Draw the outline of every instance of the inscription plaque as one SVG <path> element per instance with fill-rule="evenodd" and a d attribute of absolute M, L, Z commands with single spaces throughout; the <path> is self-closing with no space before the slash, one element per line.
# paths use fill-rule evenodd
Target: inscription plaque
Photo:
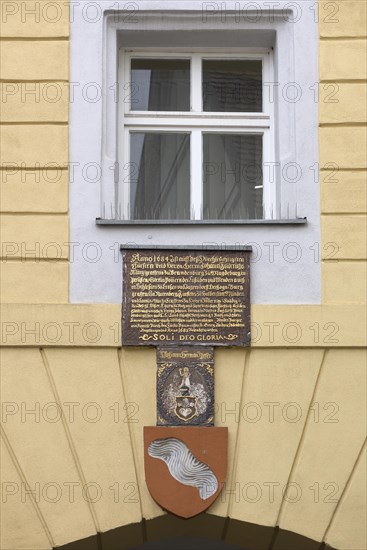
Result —
<path fill-rule="evenodd" d="M 156 249 L 122 247 L 123 255 L 123 296 L 122 319 L 122 345 L 194 345 L 221 346 L 225 345 L 238 346 L 246 346 L 250 345 L 249 253 L 251 248 L 247 247 L 219 250 L 184 247 L 184 249 L 164 248 Z"/>

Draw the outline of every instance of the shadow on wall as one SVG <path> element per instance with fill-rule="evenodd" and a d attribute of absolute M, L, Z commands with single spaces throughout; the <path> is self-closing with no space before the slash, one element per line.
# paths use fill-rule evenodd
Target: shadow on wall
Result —
<path fill-rule="evenodd" d="M 328 545 L 302 536 L 298 534 L 272 527 L 267 527 L 204 513 L 193 518 L 183 519 L 170 514 L 166 514 L 152 520 L 144 520 L 140 523 L 128 525 L 59 547 L 56 550 L 234 550 L 238 549 L 247 550 L 335 550 Z"/>
<path fill-rule="evenodd" d="M 204 550 L 238 550 L 244 547 L 231 545 L 221 541 L 217 541 L 196 537 L 177 537 L 177 538 L 148 542 L 130 549 L 133 550 Z"/>

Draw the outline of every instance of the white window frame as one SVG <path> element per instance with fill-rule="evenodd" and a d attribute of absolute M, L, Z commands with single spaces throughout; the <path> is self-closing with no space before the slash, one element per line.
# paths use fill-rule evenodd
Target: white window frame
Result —
<path fill-rule="evenodd" d="M 272 171 L 264 169 L 264 167 L 275 161 L 275 136 L 274 103 L 269 102 L 269 94 L 263 93 L 263 109 L 261 113 L 225 112 L 207 112 L 202 110 L 202 59 L 221 59 L 262 60 L 262 83 L 274 82 L 274 67 L 272 50 L 267 48 L 251 49 L 222 49 L 208 51 L 201 48 L 186 49 L 178 48 L 171 52 L 164 48 L 157 48 L 153 52 L 143 48 L 126 49 L 121 48 L 119 52 L 119 97 L 118 132 L 119 182 L 117 188 L 117 214 L 121 220 L 130 220 L 130 192 L 131 186 L 130 143 L 129 134 L 134 131 L 149 132 L 177 132 L 190 134 L 190 221 L 203 221 L 203 150 L 202 135 L 208 132 L 213 133 L 257 134 L 263 136 L 263 220 L 272 219 L 277 202 L 276 191 L 276 183 L 270 176 Z M 163 59 L 173 58 L 190 60 L 190 111 L 179 112 L 151 111 L 141 111 L 131 110 L 129 88 L 131 80 L 131 58 L 142 58 Z"/>

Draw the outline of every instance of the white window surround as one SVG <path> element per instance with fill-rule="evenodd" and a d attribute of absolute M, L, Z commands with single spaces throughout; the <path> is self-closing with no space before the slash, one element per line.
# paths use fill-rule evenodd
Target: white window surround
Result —
<path fill-rule="evenodd" d="M 71 32 L 71 82 L 77 83 L 71 103 L 70 130 L 70 153 L 73 175 L 70 186 L 71 241 L 77 243 L 71 265 L 71 302 L 119 302 L 121 298 L 121 268 L 117 244 L 132 243 L 149 245 L 170 244 L 175 245 L 216 243 L 222 246 L 253 243 L 254 259 L 252 266 L 252 303 L 320 303 L 320 265 L 314 260 L 319 236 L 319 185 L 316 177 L 318 156 L 317 145 L 317 107 L 312 89 L 318 78 L 318 38 L 317 25 L 314 20 L 313 1 L 291 2 L 280 0 L 274 4 L 280 7 L 269 11 L 269 2 L 258 0 L 255 4 L 263 8 L 262 14 L 255 8 L 241 13 L 238 7 L 247 5 L 236 2 L 215 3 L 212 12 L 203 12 L 203 2 L 168 1 L 163 5 L 155 1 L 110 3 L 101 0 L 93 3 L 99 5 L 104 17 L 92 22 L 82 14 L 83 7 L 74 5 Z M 117 100 L 118 54 L 120 48 L 187 49 L 187 43 L 192 48 L 214 48 L 255 54 L 261 48 L 273 48 L 274 64 L 274 81 L 269 82 L 269 95 L 273 100 L 275 123 L 274 148 L 275 152 L 274 177 L 278 201 L 268 222 L 249 225 L 194 220 L 176 225 L 116 222 L 118 175 L 118 116 L 119 104 Z M 97 83 L 102 91 L 101 101 L 86 101 L 81 91 L 91 83 Z M 101 164 L 101 180 L 93 181 L 85 177 L 85 167 L 92 163 Z M 96 262 L 81 251 L 93 241 L 101 252 Z M 295 164 L 303 172 L 299 180 L 293 183 L 282 177 L 282 173 L 293 177 Z M 296 262 L 288 259 L 293 241 L 299 249 L 301 256 Z M 303 91 L 300 101 L 290 102 L 284 94 L 297 91 Z M 102 203 L 111 207 L 101 214 Z M 115 11 L 118 4 L 122 11 Z M 308 224 L 302 224 L 306 216 Z"/>

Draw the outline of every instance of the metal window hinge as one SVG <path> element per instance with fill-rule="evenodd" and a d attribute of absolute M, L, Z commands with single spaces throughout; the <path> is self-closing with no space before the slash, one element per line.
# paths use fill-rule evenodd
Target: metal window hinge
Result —
<path fill-rule="evenodd" d="M 117 160 L 114 164 L 114 183 L 117 184 L 119 183 L 119 163 Z"/>

